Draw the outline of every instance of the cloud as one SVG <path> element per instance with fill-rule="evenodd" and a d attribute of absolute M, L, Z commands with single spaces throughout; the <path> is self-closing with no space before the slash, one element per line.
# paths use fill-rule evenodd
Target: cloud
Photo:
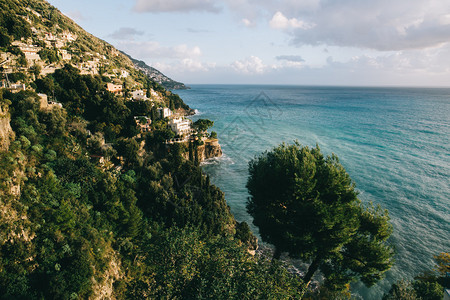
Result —
<path fill-rule="evenodd" d="M 157 62 L 152 65 L 155 68 L 165 73 L 175 74 L 174 76 L 178 77 L 180 73 L 181 74 L 190 74 L 198 72 L 203 72 L 206 74 L 217 66 L 215 63 L 205 63 L 195 59 L 185 58 L 187 59 L 183 59 L 170 62 L 172 63 Z"/>
<path fill-rule="evenodd" d="M 450 40 L 450 1 L 436 0 L 414 0 L 402 1 L 380 0 L 365 1 L 357 0 L 276 0 L 187 0 L 183 1 L 175 0 L 135 0 L 135 10 L 139 12 L 208 12 L 217 13 L 225 7 L 235 15 L 237 22 L 246 26 L 257 26 L 261 21 L 268 22 L 272 28 L 286 31 L 290 36 L 290 43 L 295 46 L 311 45 L 315 46 L 319 45 L 364 48 L 385 51 L 394 51 L 410 49 L 422 49 L 432 47 L 437 47 Z"/>
<path fill-rule="evenodd" d="M 385 51 L 394 51 L 410 49 L 421 49 L 438 46 L 450 40 L 450 2 L 438 0 L 423 1 L 419 0 L 400 1 L 394 2 L 387 0 L 375 0 L 370 2 L 355 0 L 340 0 L 338 1 L 322 1 L 319 8 L 312 13 L 295 15 L 296 17 L 305 18 L 315 23 L 315 27 L 308 31 L 296 29 L 291 32 L 293 45 L 322 45 L 367 48 Z"/>
<path fill-rule="evenodd" d="M 211 31 L 205 29 L 201 29 L 187 28 L 186 31 L 190 33 L 210 33 Z"/>
<path fill-rule="evenodd" d="M 281 55 L 276 57 L 277 60 L 284 60 L 292 62 L 302 62 L 306 61 L 300 56 L 296 55 Z"/>
<path fill-rule="evenodd" d="M 285 16 L 279 11 L 273 15 L 273 16 L 269 23 L 271 28 L 278 29 L 309 29 L 313 27 L 315 26 L 307 23 L 298 19 L 294 18 L 289 19 Z"/>
<path fill-rule="evenodd" d="M 254 22 L 253 22 L 246 18 L 244 18 L 241 20 L 242 24 L 243 24 L 247 27 L 253 27 L 255 26 Z"/>
<path fill-rule="evenodd" d="M 136 41 L 125 41 L 118 43 L 118 47 L 127 53 L 128 53 L 134 57 L 141 59 L 177 59 L 194 58 L 198 57 L 202 55 L 201 49 L 197 46 L 191 47 L 185 44 L 178 45 L 170 47 L 164 46 L 157 42 L 151 41 L 140 42 Z"/>
<path fill-rule="evenodd" d="M 139 35 L 143 35 L 145 33 L 142 31 L 140 31 L 133 28 L 125 27 L 121 27 L 123 28 L 120 28 L 111 34 L 109 36 L 117 40 L 133 40 L 135 36 Z"/>
<path fill-rule="evenodd" d="M 262 60 L 258 57 L 254 56 L 251 56 L 243 60 L 238 60 L 232 63 L 231 66 L 234 70 L 240 72 L 238 73 L 251 74 L 261 74 L 265 72 L 266 66 L 264 65 Z"/>
<path fill-rule="evenodd" d="M 80 21 L 86 20 L 87 18 L 78 10 L 74 10 L 70 12 L 66 15 L 70 18 L 74 20 L 79 22 Z"/>
<path fill-rule="evenodd" d="M 216 1 L 208 0 L 185 0 L 181 1 L 177 0 L 137 0 L 134 9 L 137 12 L 189 12 L 193 11 L 210 12 L 216 13 L 221 11 L 221 7 L 216 5 Z"/>

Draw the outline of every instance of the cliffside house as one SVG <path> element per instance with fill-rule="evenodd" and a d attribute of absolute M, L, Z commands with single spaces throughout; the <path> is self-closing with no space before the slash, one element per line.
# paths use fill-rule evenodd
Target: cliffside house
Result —
<path fill-rule="evenodd" d="M 175 133 L 180 136 L 187 135 L 191 133 L 191 120 L 187 119 L 184 119 L 180 117 L 181 118 L 174 118 L 170 120 L 168 124 Z"/>
<path fill-rule="evenodd" d="M 129 72 L 125 70 L 121 70 L 120 75 L 121 78 L 127 78 L 129 76 Z"/>
<path fill-rule="evenodd" d="M 54 101 L 48 101 L 48 96 L 45 94 L 38 94 L 40 103 L 40 109 L 43 110 L 47 110 L 47 111 L 52 109 L 55 107 L 63 108 L 61 107 L 63 107 L 61 103 Z"/>
<path fill-rule="evenodd" d="M 107 83 L 107 87 L 106 87 L 108 91 L 113 93 L 117 95 L 122 95 L 123 91 L 123 86 L 121 85 L 116 85 L 112 83 Z"/>
<path fill-rule="evenodd" d="M 42 48 L 38 46 L 33 45 L 29 45 L 19 41 L 14 41 L 12 44 L 19 47 L 19 49 L 23 52 L 28 63 L 31 64 L 35 62 L 36 60 L 40 60 L 40 57 L 38 53 Z"/>
<path fill-rule="evenodd" d="M 72 57 L 70 53 L 69 54 L 67 50 L 60 50 L 60 53 L 63 60 L 71 60 Z"/>
<path fill-rule="evenodd" d="M 26 85 L 22 83 L 20 84 L 10 84 L 9 88 L 8 88 L 11 92 L 16 93 L 20 91 L 22 91 L 26 90 Z"/>
<path fill-rule="evenodd" d="M 162 108 L 158 108 L 157 111 L 161 119 L 163 119 L 167 117 L 169 117 L 173 115 L 172 111 L 168 108 L 164 107 L 165 108 L 160 107 Z"/>
<path fill-rule="evenodd" d="M 131 93 L 132 95 L 132 99 L 134 100 L 141 101 L 145 100 L 149 100 L 146 96 L 146 95 L 143 90 L 136 90 Z"/>

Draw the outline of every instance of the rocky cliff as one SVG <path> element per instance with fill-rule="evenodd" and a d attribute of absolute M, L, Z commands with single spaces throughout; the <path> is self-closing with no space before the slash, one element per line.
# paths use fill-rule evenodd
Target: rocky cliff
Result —
<path fill-rule="evenodd" d="M 223 153 L 220 145 L 217 139 L 208 139 L 210 140 L 205 140 L 203 145 L 199 145 L 197 148 L 198 154 L 198 158 L 200 162 L 204 161 L 204 160 L 216 157 L 221 157 Z"/>
<path fill-rule="evenodd" d="M 14 137 L 14 133 L 10 125 L 10 117 L 7 105 L 0 105 L 0 151 L 8 151 L 11 139 L 15 138 Z"/>

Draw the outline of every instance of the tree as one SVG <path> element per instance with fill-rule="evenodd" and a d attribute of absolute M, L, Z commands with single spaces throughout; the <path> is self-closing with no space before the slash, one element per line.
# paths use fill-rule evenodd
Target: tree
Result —
<path fill-rule="evenodd" d="M 206 119 L 199 119 L 193 123 L 194 126 L 197 130 L 202 132 L 206 130 L 214 125 L 214 122 L 210 120 Z"/>
<path fill-rule="evenodd" d="M 247 203 L 247 209 L 254 219 L 253 223 L 258 226 L 263 240 L 275 246 L 274 258 L 279 258 L 282 251 L 310 263 L 308 270 L 304 277 L 304 282 L 309 282 L 317 270 L 321 270 L 326 279 L 325 285 L 332 290 L 339 290 L 352 280 L 359 278 L 368 286 L 374 284 L 393 265 L 393 249 L 385 242 L 392 232 L 387 211 L 371 206 L 365 207 L 357 197 L 354 184 L 335 155 L 324 157 L 318 146 L 314 148 L 303 147 L 297 142 L 292 145 L 283 144 L 249 162 L 249 176 L 247 187 L 251 196 Z"/>
<path fill-rule="evenodd" d="M 427 271 L 416 277 L 414 281 L 410 282 L 406 282 L 402 280 L 393 284 L 389 292 L 384 295 L 383 299 L 388 300 L 392 299 L 411 300 L 417 299 L 436 300 L 442 300 L 444 288 L 450 288 L 450 279 L 447 275 L 450 271 L 450 253 L 443 252 L 438 255 L 434 255 L 434 259 L 436 264 L 434 269 L 430 271 Z"/>

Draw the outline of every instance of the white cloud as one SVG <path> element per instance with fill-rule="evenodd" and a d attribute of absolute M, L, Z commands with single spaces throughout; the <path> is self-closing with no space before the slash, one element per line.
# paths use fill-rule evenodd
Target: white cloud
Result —
<path fill-rule="evenodd" d="M 158 58 L 165 59 L 176 59 L 195 58 L 201 56 L 202 54 L 201 50 L 198 46 L 190 47 L 184 44 L 178 45 L 172 47 L 162 46 L 160 43 L 152 41 L 141 42 L 135 41 L 126 41 L 118 43 L 118 48 L 124 51 L 134 57 L 140 59 L 147 59 L 149 58 L 154 59 Z"/>
<path fill-rule="evenodd" d="M 256 26 L 260 20 L 265 20 L 274 29 L 286 30 L 291 37 L 291 43 L 296 46 L 309 45 L 319 45 L 366 48 L 384 51 L 394 51 L 410 49 L 421 49 L 438 46 L 450 41 L 450 1 L 444 0 L 414 0 L 402 1 L 380 0 L 365 1 L 357 0 L 277 0 L 183 0 L 136 0 L 135 10 L 141 12 L 182 12 L 199 11 L 216 13 L 226 7 L 237 16 L 236 21 L 247 26 Z"/>
<path fill-rule="evenodd" d="M 231 66 L 235 71 L 246 74 L 261 74 L 265 72 L 266 66 L 264 65 L 262 60 L 258 57 L 254 56 L 251 56 L 243 60 L 238 60 L 232 63 Z"/>
<path fill-rule="evenodd" d="M 117 40 L 133 40 L 136 35 L 142 35 L 145 33 L 144 32 L 133 28 L 127 27 L 123 27 L 110 34 L 109 36 Z"/>
<path fill-rule="evenodd" d="M 134 10 L 138 12 L 183 12 L 198 11 L 211 12 L 218 13 L 222 8 L 216 5 L 216 1 L 208 0 L 181 0 L 183 1 L 175 0 L 137 0 L 135 5 Z"/>
<path fill-rule="evenodd" d="M 242 18 L 242 23 L 247 27 L 253 27 L 255 24 L 253 22 L 246 18 L 244 18 L 243 20 Z"/>
<path fill-rule="evenodd" d="M 75 10 L 71 11 L 66 15 L 70 18 L 78 22 L 83 21 L 87 19 L 79 10 Z"/>
<path fill-rule="evenodd" d="M 285 16 L 279 11 L 273 15 L 273 16 L 269 23 L 271 28 L 278 29 L 309 29 L 314 27 L 314 25 L 310 24 L 307 23 L 298 19 L 294 18 L 289 19 Z"/>
<path fill-rule="evenodd" d="M 281 55 L 276 57 L 277 60 L 282 60 L 294 62 L 302 62 L 306 61 L 300 56 L 296 55 Z"/>
<path fill-rule="evenodd" d="M 311 30 L 295 30 L 292 34 L 292 44 L 297 45 L 320 45 L 320 44 L 349 47 L 368 48 L 385 51 L 412 49 L 420 49 L 438 46 L 450 40 L 450 25 L 447 17 L 450 11 L 450 1 L 432 0 L 425 1 L 419 0 L 400 1 L 376 0 L 370 2 L 355 0 L 339 0 L 337 1 L 323 1 L 318 9 L 308 14 L 300 14 L 296 17 L 306 17 L 317 25 Z"/>
<path fill-rule="evenodd" d="M 216 63 L 205 63 L 195 59 L 187 58 L 186 59 L 176 60 L 169 63 L 156 62 L 152 66 L 157 69 L 165 73 L 174 74 L 174 77 L 179 77 L 179 74 L 186 74 L 202 72 L 206 74 L 216 67 Z"/>

